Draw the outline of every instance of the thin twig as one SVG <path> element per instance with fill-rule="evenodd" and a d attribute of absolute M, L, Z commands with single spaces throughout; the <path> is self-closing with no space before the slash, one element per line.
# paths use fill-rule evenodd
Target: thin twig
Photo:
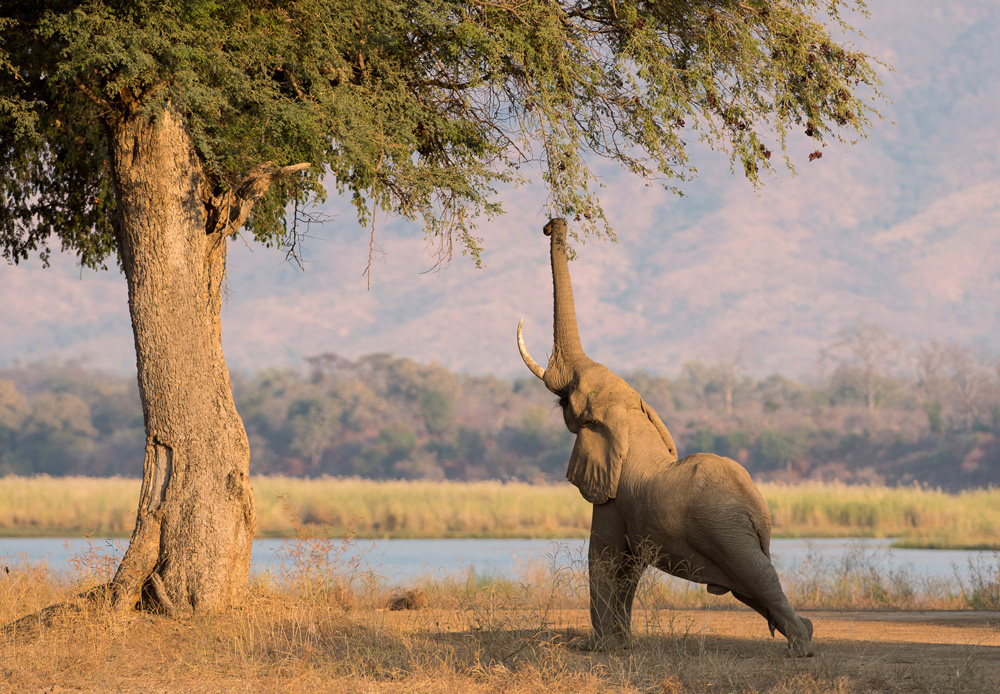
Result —
<path fill-rule="evenodd" d="M 363 274 L 367 279 L 367 288 L 370 292 L 371 271 L 374 260 L 376 256 L 384 256 L 384 253 L 375 241 L 376 225 L 376 217 L 378 206 L 378 198 L 373 186 L 373 200 L 371 216 L 371 226 L 369 248 L 367 265 Z M 383 148 L 380 154 L 380 158 L 376 165 L 374 172 L 377 176 L 381 168 L 385 158 L 385 152 Z"/>

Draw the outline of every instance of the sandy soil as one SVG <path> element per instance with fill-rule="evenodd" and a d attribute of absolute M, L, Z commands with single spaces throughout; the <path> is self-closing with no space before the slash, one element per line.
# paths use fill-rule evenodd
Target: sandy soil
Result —
<path fill-rule="evenodd" d="M 949 676 L 974 666 L 979 674 L 1000 685 L 1000 612 L 968 611 L 866 612 L 802 611 L 814 622 L 814 641 L 818 658 L 846 663 L 881 662 L 890 670 L 919 672 L 935 680 L 942 673 Z M 719 642 L 721 648 L 732 638 L 752 642 L 771 640 L 759 617 L 748 611 L 683 613 L 681 619 L 688 620 L 693 631 Z"/>
<path fill-rule="evenodd" d="M 653 613 L 637 612 L 633 617 L 633 628 L 640 640 L 636 650 L 646 649 L 651 641 L 664 638 L 679 643 L 689 656 L 688 663 L 706 661 L 706 675 L 712 670 L 711 662 L 725 662 L 727 668 L 748 673 L 773 666 L 775 683 L 788 683 L 789 668 L 797 668 L 817 677 L 803 680 L 804 691 L 927 692 L 1000 692 L 1000 611 L 916 611 L 894 612 L 843 611 L 800 611 L 814 621 L 816 657 L 798 660 L 786 657 L 780 634 L 772 638 L 761 618 L 750 610 L 664 610 Z M 581 609 L 550 612 L 548 620 L 554 630 L 572 640 L 589 632 L 588 614 Z M 448 632 L 455 612 L 427 610 L 390 617 L 402 631 L 412 624 Z M 516 625 L 516 618 L 493 615 L 495 621 Z M 683 679 L 687 685 L 698 677 L 688 671 Z M 759 683 L 761 679 L 756 673 L 743 679 Z M 704 692 L 717 690 L 709 683 L 704 684 Z M 462 630 L 456 622 L 456 636 Z M 774 691 L 786 691 L 781 684 Z M 769 691 L 765 684 L 758 691 Z"/>
<path fill-rule="evenodd" d="M 605 694 L 612 692 L 671 694 L 799 694 L 813 692 L 845 694 L 1000 693 L 1000 612 L 946 611 L 872 612 L 802 611 L 814 621 L 816 656 L 804 659 L 789 658 L 782 638 L 772 639 L 763 620 L 753 612 L 736 609 L 636 611 L 634 618 L 635 646 L 611 653 L 591 653 L 578 647 L 590 630 L 587 610 L 495 609 L 484 603 L 460 609 L 424 609 L 412 611 L 362 610 L 346 616 L 325 610 L 304 610 L 292 600 L 272 599 L 230 614 L 179 620 L 153 615 L 71 614 L 36 633 L 0 639 L 0 693 L 107 692 L 158 694 L 233 692 L 383 693 L 512 694 Z"/>

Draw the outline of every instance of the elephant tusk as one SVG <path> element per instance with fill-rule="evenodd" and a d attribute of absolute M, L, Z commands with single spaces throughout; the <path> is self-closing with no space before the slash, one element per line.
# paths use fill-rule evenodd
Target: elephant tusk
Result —
<path fill-rule="evenodd" d="M 523 319 L 518 323 L 517 336 L 518 346 L 522 359 L 531 372 L 540 379 L 544 379 L 544 369 L 537 364 L 528 352 L 522 336 L 522 331 Z"/>

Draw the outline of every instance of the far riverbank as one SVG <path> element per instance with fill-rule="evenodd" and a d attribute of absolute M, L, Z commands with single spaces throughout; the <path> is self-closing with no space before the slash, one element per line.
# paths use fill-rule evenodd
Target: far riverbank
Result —
<path fill-rule="evenodd" d="M 447 538 L 532 538 L 536 539 L 585 538 L 589 530 L 591 507 L 570 484 L 538 485 L 492 481 L 477 482 L 381 481 L 333 478 L 256 477 L 253 481 L 257 503 L 258 537 L 285 538 L 309 536 L 393 539 Z M 774 538 L 821 538 L 850 537 L 893 538 L 896 547 L 967 549 L 1000 549 L 1000 488 L 969 490 L 955 494 L 917 486 L 898 487 L 860 486 L 813 482 L 794 486 L 765 483 L 759 485 L 771 509 Z M 0 537 L 128 537 L 131 531 L 140 485 L 138 478 L 0 477 Z"/>

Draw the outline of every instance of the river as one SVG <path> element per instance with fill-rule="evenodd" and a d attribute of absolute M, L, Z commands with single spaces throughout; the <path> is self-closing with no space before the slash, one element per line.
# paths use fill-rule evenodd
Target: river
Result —
<path fill-rule="evenodd" d="M 264 539 L 255 541 L 252 559 L 252 574 L 269 573 L 277 578 L 318 565 L 338 566 L 349 572 L 377 576 L 391 585 L 404 585 L 424 578 L 465 580 L 470 577 L 522 580 L 533 570 L 585 565 L 586 540 L 469 539 L 363 540 L 302 543 L 294 540 Z M 1000 553 L 986 551 L 891 549 L 889 539 L 773 539 L 771 548 L 774 564 L 784 578 L 802 572 L 875 570 L 882 575 L 898 575 L 923 580 L 966 578 L 978 571 L 997 571 L 1000 566 Z M 78 563 L 93 557 L 119 558 L 128 541 L 73 538 L 0 538 L 0 567 L 46 566 L 55 575 L 71 577 Z"/>

